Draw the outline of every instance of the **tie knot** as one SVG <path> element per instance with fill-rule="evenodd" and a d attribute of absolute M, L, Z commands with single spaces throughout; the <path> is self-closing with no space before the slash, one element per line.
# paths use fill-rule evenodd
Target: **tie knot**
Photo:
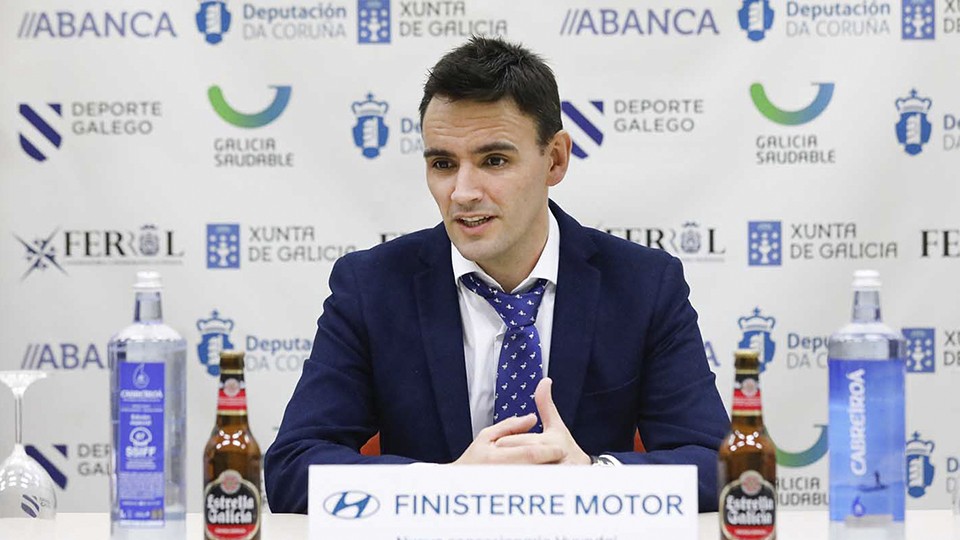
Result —
<path fill-rule="evenodd" d="M 534 325 L 547 280 L 539 278 L 532 288 L 523 293 L 509 294 L 487 284 L 474 273 L 470 273 L 461 277 L 461 281 L 469 290 L 486 299 L 496 311 L 508 328 L 519 328 Z"/>

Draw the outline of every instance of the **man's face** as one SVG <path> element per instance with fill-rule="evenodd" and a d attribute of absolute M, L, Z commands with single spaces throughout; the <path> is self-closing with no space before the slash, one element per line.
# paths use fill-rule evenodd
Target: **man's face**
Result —
<path fill-rule="evenodd" d="M 561 155 L 569 137 L 561 131 L 543 149 L 538 143 L 535 119 L 523 114 L 510 99 L 487 103 L 462 100 L 452 101 L 436 96 L 429 103 L 424 115 L 422 128 L 428 187 L 437 203 L 450 239 L 464 257 L 475 262 L 489 272 L 502 272 L 526 265 L 532 267 L 542 250 L 548 227 L 547 207 L 548 187 L 557 184 L 564 175 L 568 158 Z"/>

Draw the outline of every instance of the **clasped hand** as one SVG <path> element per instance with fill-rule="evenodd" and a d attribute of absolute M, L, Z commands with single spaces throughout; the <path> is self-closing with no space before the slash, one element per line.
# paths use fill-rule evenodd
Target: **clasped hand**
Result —
<path fill-rule="evenodd" d="M 453 464 L 590 464 L 590 458 L 578 445 L 563 422 L 552 398 L 552 380 L 544 377 L 537 386 L 534 398 L 543 426 L 543 433 L 527 433 L 537 424 L 537 416 L 532 413 L 525 416 L 509 418 L 481 430 L 473 442 Z"/>

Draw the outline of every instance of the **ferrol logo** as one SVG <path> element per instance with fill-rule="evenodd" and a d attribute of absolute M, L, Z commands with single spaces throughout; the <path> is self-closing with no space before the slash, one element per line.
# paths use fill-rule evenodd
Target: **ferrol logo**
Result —
<path fill-rule="evenodd" d="M 237 471 L 228 468 L 204 488 L 204 513 L 206 538 L 211 539 L 250 540 L 259 532 L 261 508 L 260 493 L 259 487 L 246 479 Z"/>
<path fill-rule="evenodd" d="M 324 510 L 333 517 L 351 520 L 365 518 L 375 514 L 380 508 L 380 502 L 376 497 L 368 493 L 360 491 L 344 491 L 331 494 L 326 498 L 323 504 Z"/>
<path fill-rule="evenodd" d="M 960 258 L 960 229 L 926 229 L 921 231 L 921 258 L 929 258 L 933 257 L 948 258 Z"/>
<path fill-rule="evenodd" d="M 13 235 L 25 250 L 26 268 L 20 279 L 25 279 L 36 271 L 42 272 L 53 268 L 64 274 L 68 273 L 66 267 L 143 264 L 158 265 L 179 265 L 183 263 L 184 252 L 179 249 L 174 230 L 163 230 L 152 224 L 146 224 L 135 230 L 109 229 L 100 230 L 56 229 L 48 235 L 33 238 Z"/>
<path fill-rule="evenodd" d="M 731 540 L 749 539 L 754 540 L 765 540 L 774 538 L 776 505 L 777 501 L 775 487 L 756 471 L 749 470 L 743 472 L 741 476 L 723 488 L 721 493 L 719 513 L 722 521 L 722 532 L 725 538 Z"/>
<path fill-rule="evenodd" d="M 676 256 L 685 262 L 722 262 L 725 258 L 726 248 L 721 245 L 719 241 L 716 228 L 701 226 L 697 221 L 685 221 L 678 227 L 611 227 L 601 228 L 607 233 L 647 247 L 666 251 Z"/>

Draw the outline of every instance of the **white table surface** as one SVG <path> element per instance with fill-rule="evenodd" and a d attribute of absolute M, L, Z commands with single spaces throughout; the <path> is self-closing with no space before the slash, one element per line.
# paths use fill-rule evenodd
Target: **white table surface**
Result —
<path fill-rule="evenodd" d="M 109 540 L 109 522 L 107 513 L 60 513 L 53 524 L 53 530 L 47 530 L 41 535 L 30 529 L 37 521 L 24 519 L 0 520 L 0 540 Z M 918 510 L 907 512 L 906 540 L 960 540 L 960 523 L 949 510 Z M 827 539 L 828 518 L 825 511 L 786 511 L 778 513 L 778 540 L 812 540 Z M 263 519 L 262 540 L 294 540 L 307 538 L 307 516 L 291 514 L 264 514 Z M 719 536 L 717 514 L 700 514 L 700 529 L 699 540 L 717 540 Z M 202 540 L 202 521 L 199 513 L 190 513 L 187 519 L 188 540 Z"/>

